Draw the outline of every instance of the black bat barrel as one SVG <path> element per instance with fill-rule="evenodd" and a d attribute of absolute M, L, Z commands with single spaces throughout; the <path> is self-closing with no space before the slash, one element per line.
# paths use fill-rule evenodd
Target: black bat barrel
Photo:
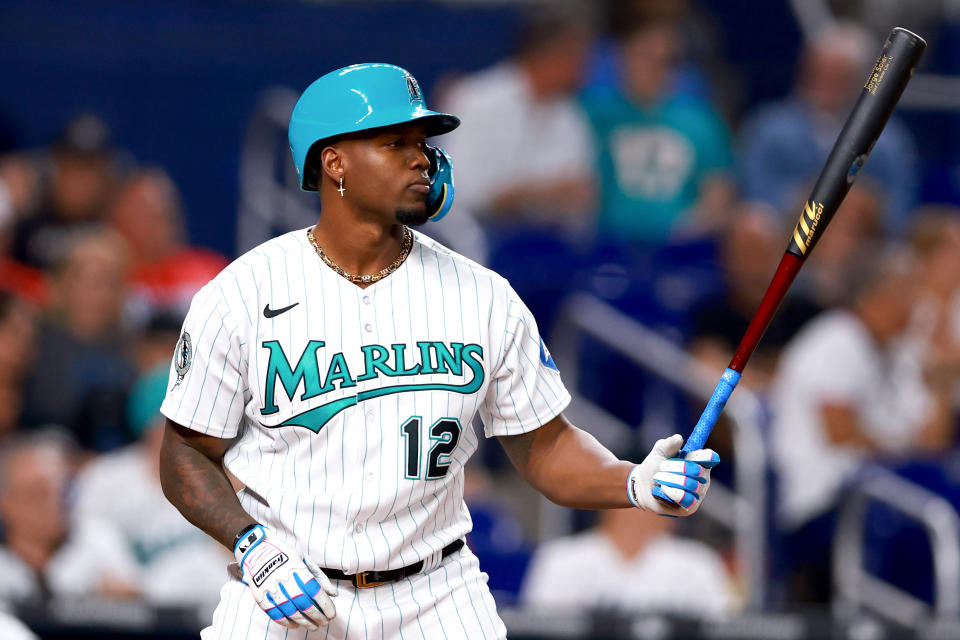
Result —
<path fill-rule="evenodd" d="M 891 31 L 850 115 L 847 120 L 820 174 L 789 243 L 787 251 L 802 259 L 810 252 L 850 188 L 894 109 L 925 49 L 926 43 L 921 37 L 900 26 Z"/>

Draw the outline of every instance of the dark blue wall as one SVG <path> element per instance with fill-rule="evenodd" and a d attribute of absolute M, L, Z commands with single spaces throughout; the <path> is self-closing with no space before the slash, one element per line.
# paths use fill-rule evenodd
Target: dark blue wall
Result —
<path fill-rule="evenodd" d="M 130 1 L 126 0 L 66 0 L 14 2 L 0 1 L 0 118 L 19 146 L 45 145 L 73 113 L 88 109 L 103 115 L 112 126 L 118 144 L 132 151 L 139 162 L 158 163 L 169 169 L 184 193 L 192 240 L 232 255 L 239 155 L 245 125 L 258 95 L 266 88 L 280 83 L 300 90 L 325 71 L 359 61 L 389 61 L 413 70 L 427 93 L 441 73 L 482 67 L 501 57 L 509 48 L 516 21 L 513 13 L 503 8 L 461 8 L 423 3 L 366 4 L 354 6 L 183 0 Z"/>

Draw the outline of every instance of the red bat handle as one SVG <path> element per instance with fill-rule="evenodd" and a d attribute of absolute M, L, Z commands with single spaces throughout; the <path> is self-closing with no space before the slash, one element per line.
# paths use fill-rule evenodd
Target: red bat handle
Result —
<path fill-rule="evenodd" d="M 784 255 L 765 294 L 736 351 L 731 362 L 714 391 L 698 421 L 678 455 L 681 458 L 692 451 L 703 447 L 726 403 L 740 379 L 740 375 L 803 263 L 803 259 L 788 251 Z M 656 497 L 664 499 L 665 495 L 658 486 L 652 493 Z"/>
<path fill-rule="evenodd" d="M 791 284 L 803 264 L 803 259 L 788 251 L 783 255 L 771 282 L 760 304 L 734 354 L 728 367 L 741 373 L 763 335 Z"/>

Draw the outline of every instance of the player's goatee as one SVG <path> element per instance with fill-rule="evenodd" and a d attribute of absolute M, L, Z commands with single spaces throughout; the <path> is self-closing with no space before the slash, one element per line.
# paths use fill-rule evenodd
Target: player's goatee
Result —
<path fill-rule="evenodd" d="M 424 209 L 417 210 L 415 209 L 396 209 L 395 216 L 399 223 L 409 226 L 419 226 L 425 224 L 428 220 L 428 212 Z"/>

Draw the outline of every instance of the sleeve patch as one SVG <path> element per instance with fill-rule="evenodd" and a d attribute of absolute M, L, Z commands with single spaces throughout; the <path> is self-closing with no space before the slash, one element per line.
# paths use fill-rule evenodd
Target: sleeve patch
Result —
<path fill-rule="evenodd" d="M 177 374 L 177 379 L 173 387 L 175 389 L 182 382 L 192 363 L 193 353 L 192 341 L 189 332 L 184 331 L 181 335 L 175 348 L 174 357 L 174 367 Z"/>
<path fill-rule="evenodd" d="M 540 360 L 542 365 L 559 373 L 559 370 L 554 360 L 544 344 L 542 337 L 540 339 Z"/>

